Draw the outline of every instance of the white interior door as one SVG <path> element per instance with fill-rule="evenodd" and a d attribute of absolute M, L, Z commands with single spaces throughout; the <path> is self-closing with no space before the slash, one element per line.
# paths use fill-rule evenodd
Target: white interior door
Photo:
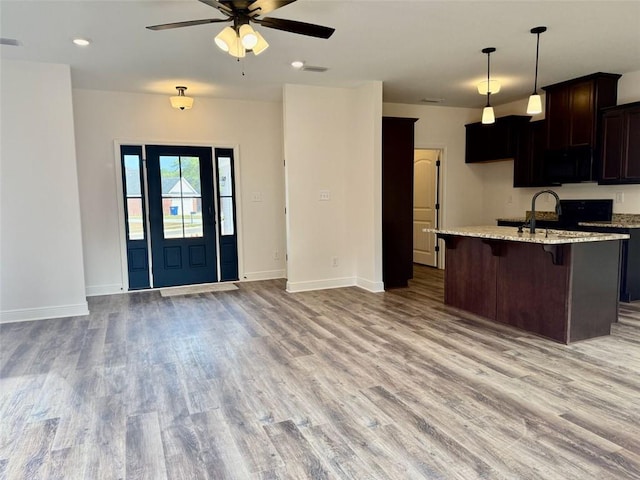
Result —
<path fill-rule="evenodd" d="M 436 164 L 440 150 L 416 149 L 414 156 L 414 197 L 413 220 L 413 262 L 436 267 L 437 254 L 435 250 L 436 242 L 435 234 L 424 232 L 428 228 L 435 228 L 436 211 L 435 207 L 436 189 Z"/>

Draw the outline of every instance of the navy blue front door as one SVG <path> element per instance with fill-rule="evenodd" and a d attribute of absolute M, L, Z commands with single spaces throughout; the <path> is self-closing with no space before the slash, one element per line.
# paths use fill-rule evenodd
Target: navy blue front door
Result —
<path fill-rule="evenodd" d="M 217 276 L 216 244 L 212 155 L 211 148 L 147 145 L 146 150 L 152 263 L 153 287 L 161 287 L 216 282 Z"/>

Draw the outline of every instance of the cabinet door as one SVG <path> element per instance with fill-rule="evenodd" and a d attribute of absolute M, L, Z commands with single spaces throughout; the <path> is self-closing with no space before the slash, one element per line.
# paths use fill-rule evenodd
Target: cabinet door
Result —
<path fill-rule="evenodd" d="M 547 129 L 547 145 L 549 149 L 558 149 L 567 147 L 569 139 L 569 129 L 570 117 L 568 95 L 567 89 L 555 89 L 547 91 L 546 109 Z"/>
<path fill-rule="evenodd" d="M 602 131 L 601 179 L 601 183 L 615 182 L 620 179 L 623 154 L 624 113 L 622 110 L 608 112 L 603 116 Z"/>
<path fill-rule="evenodd" d="M 640 107 L 636 107 L 628 110 L 626 115 L 625 142 L 625 154 L 623 158 L 622 173 L 625 180 L 636 183 L 640 183 Z"/>
<path fill-rule="evenodd" d="M 594 81 L 587 81 L 572 85 L 569 89 L 569 110 L 570 114 L 569 131 L 569 146 L 591 145 L 595 145 L 595 136 L 594 85 Z"/>
<path fill-rule="evenodd" d="M 546 121 L 542 120 L 523 125 L 517 154 L 514 158 L 514 187 L 534 187 L 548 185 L 544 178 L 544 167 L 543 165 L 547 131 L 546 128 Z"/>

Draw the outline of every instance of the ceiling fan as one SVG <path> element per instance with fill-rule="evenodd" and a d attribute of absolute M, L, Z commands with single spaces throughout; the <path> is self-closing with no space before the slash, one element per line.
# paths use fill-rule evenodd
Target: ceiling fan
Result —
<path fill-rule="evenodd" d="M 328 39 L 336 29 L 319 25 L 285 19 L 264 17 L 266 14 L 296 1 L 295 0 L 198 0 L 203 3 L 219 10 L 226 18 L 220 19 L 216 18 L 178 22 L 149 26 L 145 28 L 156 31 L 204 24 L 226 22 L 233 22 L 233 27 L 226 27 L 216 38 L 216 44 L 223 50 L 237 57 L 243 57 L 246 50 L 253 51 L 256 55 L 266 49 L 268 45 L 261 35 L 250 27 L 250 23 L 255 23 L 265 27 L 307 36 Z"/>

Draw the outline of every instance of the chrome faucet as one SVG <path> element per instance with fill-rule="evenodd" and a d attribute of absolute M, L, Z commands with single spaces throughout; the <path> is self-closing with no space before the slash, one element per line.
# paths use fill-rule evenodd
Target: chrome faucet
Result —
<path fill-rule="evenodd" d="M 530 230 L 530 234 L 535 234 L 535 227 L 536 223 L 535 212 L 535 204 L 537 197 L 542 194 L 547 193 L 552 194 L 555 198 L 556 202 L 555 211 L 558 216 L 562 215 L 561 214 L 561 210 L 560 199 L 556 192 L 552 190 L 548 189 L 549 190 L 543 190 L 538 192 L 533 196 L 532 201 L 531 207 Z"/>

